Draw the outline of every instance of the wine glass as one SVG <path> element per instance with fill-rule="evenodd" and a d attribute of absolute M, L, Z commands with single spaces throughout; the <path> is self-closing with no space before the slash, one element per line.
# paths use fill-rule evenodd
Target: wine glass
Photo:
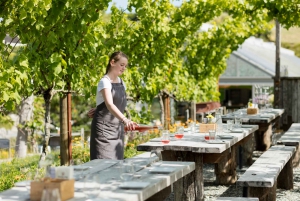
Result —
<path fill-rule="evenodd" d="M 176 134 L 175 132 L 175 137 L 176 139 L 180 139 L 183 138 L 184 134 L 184 129 L 181 125 L 180 127 L 178 127 Z"/>
<path fill-rule="evenodd" d="M 101 189 L 100 188 L 100 184 L 97 175 L 89 174 L 90 175 L 86 175 L 86 177 L 84 179 L 84 192 L 85 196 L 89 199 L 93 199 L 98 197 L 100 193 Z"/>
<path fill-rule="evenodd" d="M 164 144 L 168 144 L 170 141 L 169 137 L 169 133 L 168 132 L 164 132 L 162 133 L 161 142 Z"/>

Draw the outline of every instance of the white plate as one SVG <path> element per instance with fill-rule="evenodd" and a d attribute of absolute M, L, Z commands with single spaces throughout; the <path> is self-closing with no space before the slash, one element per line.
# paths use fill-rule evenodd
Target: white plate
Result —
<path fill-rule="evenodd" d="M 229 132 L 236 133 L 241 133 L 245 131 L 242 129 L 234 129 Z"/>
<path fill-rule="evenodd" d="M 224 139 L 231 139 L 235 137 L 231 135 L 230 135 L 218 135 L 219 138 Z"/>
<path fill-rule="evenodd" d="M 254 126 L 252 125 L 241 125 L 242 128 L 252 128 Z"/>
<path fill-rule="evenodd" d="M 89 166 L 73 166 L 73 169 L 76 171 L 87 170 L 93 168 Z"/>
<path fill-rule="evenodd" d="M 264 115 L 260 115 L 261 118 L 271 118 L 276 116 L 271 114 L 270 115 L 266 114 Z"/>
<path fill-rule="evenodd" d="M 176 168 L 174 167 L 166 167 L 158 166 L 160 167 L 155 167 L 149 170 L 150 173 L 170 173 L 176 170 Z"/>
<path fill-rule="evenodd" d="M 227 143 L 225 141 L 221 140 L 207 140 L 206 142 L 210 144 L 222 144 Z"/>
<path fill-rule="evenodd" d="M 128 189 L 141 189 L 146 188 L 149 184 L 150 186 L 150 182 L 140 182 L 128 181 L 130 182 L 125 182 L 119 185 L 119 188 Z"/>

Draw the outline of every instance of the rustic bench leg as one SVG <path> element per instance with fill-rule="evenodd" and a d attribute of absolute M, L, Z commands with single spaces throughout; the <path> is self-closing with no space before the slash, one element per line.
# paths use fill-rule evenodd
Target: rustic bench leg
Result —
<path fill-rule="evenodd" d="M 281 171 L 277 179 L 277 184 L 278 188 L 284 189 L 288 190 L 293 189 L 293 168 L 292 157 L 286 164 L 282 170 Z"/>
<path fill-rule="evenodd" d="M 167 151 L 167 150 L 162 152 L 162 160 L 165 161 L 177 161 L 178 158 L 183 161 L 188 161 L 195 162 L 195 171 L 192 172 L 181 179 L 180 179 L 173 184 L 173 188 L 175 201 L 189 201 L 193 200 L 198 201 L 204 201 L 204 192 L 203 169 L 203 154 L 193 153 L 194 152 L 178 151 L 177 152 L 171 151 Z"/>
<path fill-rule="evenodd" d="M 167 187 L 159 192 L 155 194 L 146 200 L 147 201 L 164 201 L 171 193 L 171 186 L 170 186 L 168 187 Z"/>
<path fill-rule="evenodd" d="M 300 163 L 300 149 L 298 144 L 296 147 L 296 151 L 293 157 L 293 161 L 292 164 L 293 162 L 293 167 L 299 167 Z"/>
<path fill-rule="evenodd" d="M 231 147 L 231 151 L 226 155 L 216 164 L 215 165 L 216 183 L 222 185 L 233 184 L 235 183 L 237 179 L 236 168 L 236 153 L 237 145 L 235 145 Z"/>
<path fill-rule="evenodd" d="M 267 188 L 269 187 L 248 187 L 247 190 L 247 197 L 258 197 L 259 199 L 259 201 L 276 201 L 276 191 L 277 187 L 276 186 L 276 182 L 273 187 Z"/>

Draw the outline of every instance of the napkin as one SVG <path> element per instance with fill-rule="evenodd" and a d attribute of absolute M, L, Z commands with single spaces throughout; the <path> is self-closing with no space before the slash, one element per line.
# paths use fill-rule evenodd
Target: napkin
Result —
<path fill-rule="evenodd" d="M 127 181 L 129 182 L 125 182 L 119 185 L 119 188 L 128 189 L 140 189 L 145 188 L 150 185 L 150 182 L 146 182 L 134 181 Z"/>
<path fill-rule="evenodd" d="M 236 133 L 241 133 L 245 131 L 242 129 L 234 129 L 229 132 Z"/>
<path fill-rule="evenodd" d="M 275 117 L 275 115 L 273 114 L 261 114 L 260 117 L 265 118 Z"/>
<path fill-rule="evenodd" d="M 157 166 L 159 167 L 155 167 L 149 170 L 150 173 L 170 173 L 176 170 L 176 167 L 169 167 Z"/>

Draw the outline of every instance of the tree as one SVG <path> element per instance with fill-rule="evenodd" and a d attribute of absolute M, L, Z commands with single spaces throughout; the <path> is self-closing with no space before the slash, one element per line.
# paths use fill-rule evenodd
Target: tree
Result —
<path fill-rule="evenodd" d="M 283 0 L 282 4 L 269 1 L 267 7 L 262 0 L 251 1 L 229 0 L 192 0 L 184 2 L 179 8 L 172 5 L 169 0 L 135 0 L 129 1 L 128 10 L 136 12 L 136 17 L 130 20 L 127 13 L 113 6 L 109 21 L 103 21 L 109 0 L 99 1 L 93 0 L 87 1 L 55 0 L 51 1 L 29 0 L 22 4 L 15 0 L 10 1 L 4 0 L 0 4 L 0 15 L 4 19 L 0 24 L 0 38 L 7 33 L 13 36 L 19 36 L 21 40 L 26 46 L 17 51 L 15 60 L 7 61 L 14 48 L 1 44 L 1 58 L 0 62 L 1 74 L 0 84 L 9 87 L 9 91 L 0 85 L 0 104 L 4 108 L 13 108 L 14 102 L 20 102 L 22 96 L 27 97 L 33 93 L 44 97 L 45 105 L 45 135 L 44 152 L 49 139 L 50 105 L 52 98 L 58 92 L 66 93 L 75 92 L 90 97 L 96 90 L 96 84 L 100 77 L 104 74 L 109 54 L 116 50 L 122 50 L 130 56 L 130 67 L 123 77 L 127 84 L 129 96 L 135 101 L 139 100 L 149 102 L 158 94 L 164 90 L 175 95 L 178 100 L 197 101 L 218 100 L 219 95 L 216 89 L 219 75 L 224 71 L 226 58 L 234 50 L 248 37 L 270 27 L 266 22 L 271 15 L 283 20 L 288 19 L 294 22 L 287 22 L 287 26 L 298 23 L 297 13 L 290 17 L 284 16 L 284 11 L 298 11 L 294 4 L 287 4 L 293 0 Z M 216 16 L 220 16 L 224 12 L 228 12 L 228 17 L 223 23 L 206 33 L 198 31 L 203 22 L 212 21 Z"/>
<path fill-rule="evenodd" d="M 0 6 L 6 8 L 1 10 L 0 14 L 3 18 L 1 25 L 1 30 L 0 37 L 3 38 L 6 33 L 14 36 L 17 35 L 26 46 L 19 51 L 14 60 L 10 63 L 5 59 L 6 64 L 2 68 L 7 69 L 11 68 L 11 74 L 16 75 L 18 83 L 13 87 L 17 88 L 15 94 L 11 93 L 6 96 L 7 90 L 3 91 L 3 104 L 7 105 L 12 108 L 11 104 L 15 101 L 21 102 L 20 94 L 25 95 L 23 89 L 34 94 L 43 96 L 45 103 L 45 139 L 43 151 L 46 152 L 47 147 L 50 134 L 50 103 L 53 96 L 58 92 L 70 92 L 71 88 L 80 90 L 85 85 L 90 86 L 89 82 L 94 80 L 90 75 L 97 74 L 97 69 L 91 67 L 93 62 L 97 62 L 95 47 L 102 45 L 97 43 L 98 39 L 102 33 L 93 25 L 103 14 L 108 5 L 109 0 L 99 1 L 86 1 L 88 2 L 66 0 L 40 1 L 31 0 L 27 1 L 22 4 L 18 1 L 2 1 Z M 10 52 L 8 46 L 1 45 L 2 61 L 9 56 Z M 26 82 L 21 83 L 22 75 Z M 9 72 L 4 75 L 10 76 Z M 20 72 L 18 75 L 15 71 Z"/>

